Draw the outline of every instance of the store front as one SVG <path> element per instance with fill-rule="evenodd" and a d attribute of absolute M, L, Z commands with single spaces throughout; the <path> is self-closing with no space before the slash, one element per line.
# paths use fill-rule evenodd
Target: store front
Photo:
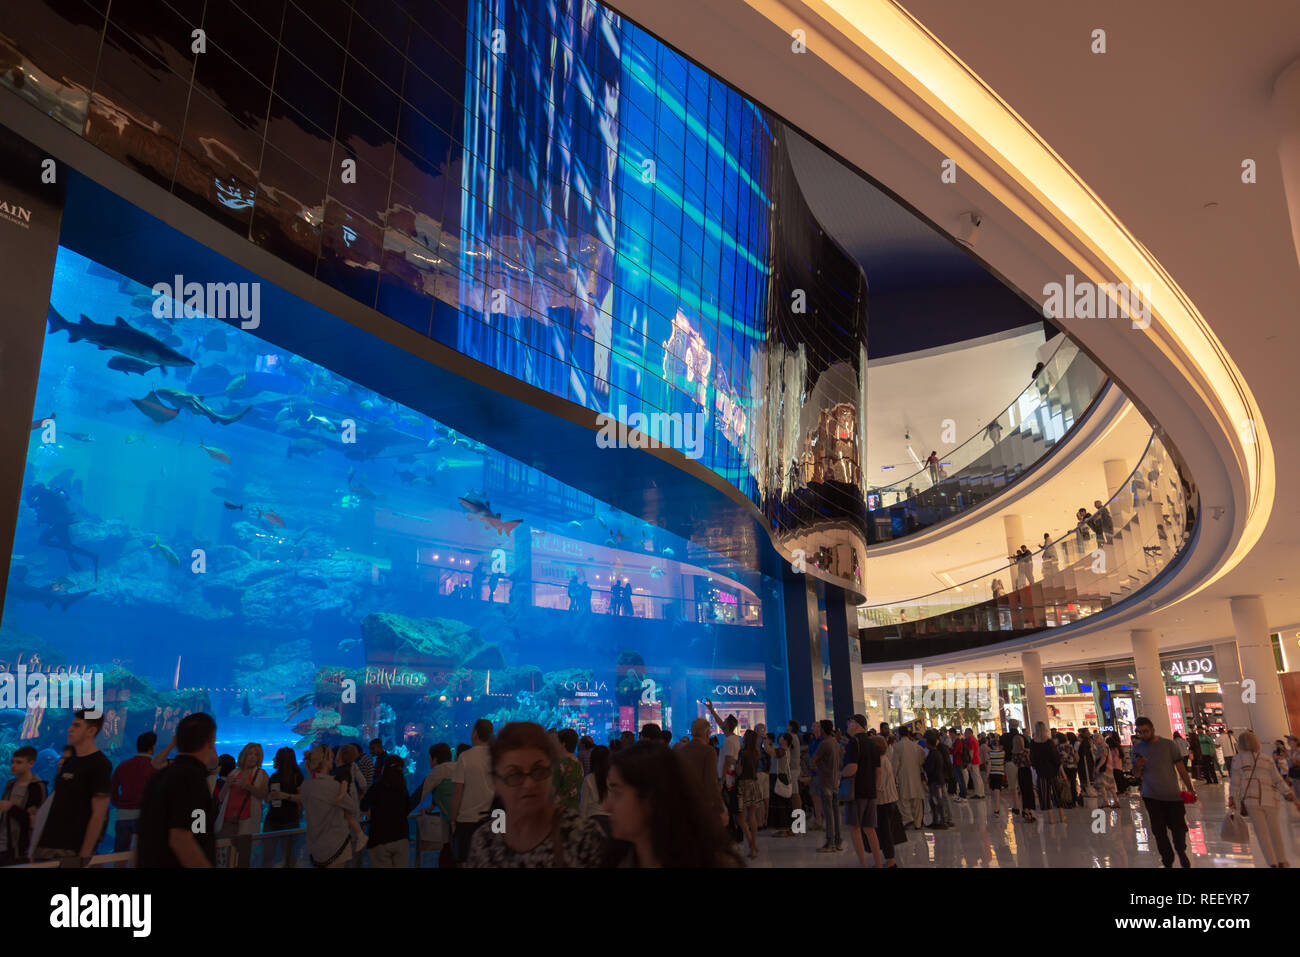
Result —
<path fill-rule="evenodd" d="M 1044 686 L 1052 729 L 1076 733 L 1084 728 L 1108 734 L 1114 731 L 1127 746 L 1135 733 L 1137 717 L 1150 711 L 1150 703 L 1144 703 L 1138 690 L 1134 660 L 1122 659 L 1062 668 L 1044 673 Z M 1207 649 L 1191 649 L 1160 657 L 1164 688 L 1164 705 L 1169 713 L 1172 730 L 1186 737 L 1189 730 L 1206 724 L 1214 733 L 1223 728 L 1222 694 L 1213 653 Z M 1001 674 L 1000 704 L 1004 721 L 1014 719 L 1027 729 L 1024 681 L 1020 671 Z"/>
<path fill-rule="evenodd" d="M 1166 701 L 1173 729 L 1186 736 L 1188 730 L 1208 725 L 1215 733 L 1224 728 L 1222 689 L 1218 679 L 1216 663 L 1213 653 L 1181 653 L 1176 657 L 1160 659 L 1166 690 Z"/>

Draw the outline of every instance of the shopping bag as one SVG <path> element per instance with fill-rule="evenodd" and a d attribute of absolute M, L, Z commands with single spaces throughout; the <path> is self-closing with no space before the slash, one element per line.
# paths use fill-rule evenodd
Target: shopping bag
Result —
<path fill-rule="evenodd" d="M 1249 843 L 1249 828 L 1245 820 L 1234 811 L 1230 811 L 1224 820 L 1221 830 L 1221 839 L 1226 842 L 1235 844 L 1244 845 Z"/>

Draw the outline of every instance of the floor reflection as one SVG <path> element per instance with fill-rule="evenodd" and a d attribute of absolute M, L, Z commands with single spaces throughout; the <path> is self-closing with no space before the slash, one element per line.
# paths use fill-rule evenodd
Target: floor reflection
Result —
<path fill-rule="evenodd" d="M 902 867 L 1024 867 L 1149 868 L 1161 866 L 1142 803 L 1134 793 L 1120 799 L 1119 810 L 1103 810 L 1097 818 L 1091 810 L 1080 808 L 1066 810 L 1066 824 L 1049 823 L 1044 816 L 1028 826 L 1003 807 L 1000 816 L 993 817 L 988 800 L 972 800 L 953 806 L 954 830 L 907 830 L 908 841 L 897 849 L 897 860 Z M 1264 867 L 1262 857 L 1253 846 L 1232 844 L 1219 838 L 1227 806 L 1226 785 L 1199 787 L 1199 804 L 1189 806 L 1187 848 L 1193 867 Z M 760 837 L 760 857 L 749 865 L 763 867 L 856 868 L 857 860 L 846 832 L 844 844 L 848 850 L 837 855 L 815 853 L 825 840 L 824 831 L 813 831 L 801 837 L 777 840 L 764 832 Z M 1300 866 L 1300 813 L 1288 806 L 1284 839 L 1287 845 L 1287 860 L 1293 866 Z"/>

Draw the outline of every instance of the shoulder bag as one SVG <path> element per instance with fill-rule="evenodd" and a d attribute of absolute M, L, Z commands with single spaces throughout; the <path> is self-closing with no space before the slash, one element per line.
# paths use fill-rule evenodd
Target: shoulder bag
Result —
<path fill-rule="evenodd" d="M 1249 795 L 1249 790 L 1261 759 L 1262 752 L 1254 752 L 1255 757 L 1249 779 L 1243 791 L 1242 797 L 1239 803 L 1240 809 L 1240 814 L 1242 818 L 1248 817 L 1248 811 L 1246 807 L 1246 800 Z"/>

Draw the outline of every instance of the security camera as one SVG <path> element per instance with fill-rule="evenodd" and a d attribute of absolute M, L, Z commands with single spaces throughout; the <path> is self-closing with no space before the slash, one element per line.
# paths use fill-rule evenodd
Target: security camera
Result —
<path fill-rule="evenodd" d="M 974 249 L 976 243 L 979 229 L 983 218 L 977 212 L 971 211 L 963 214 L 959 217 L 955 236 L 960 242 Z"/>

